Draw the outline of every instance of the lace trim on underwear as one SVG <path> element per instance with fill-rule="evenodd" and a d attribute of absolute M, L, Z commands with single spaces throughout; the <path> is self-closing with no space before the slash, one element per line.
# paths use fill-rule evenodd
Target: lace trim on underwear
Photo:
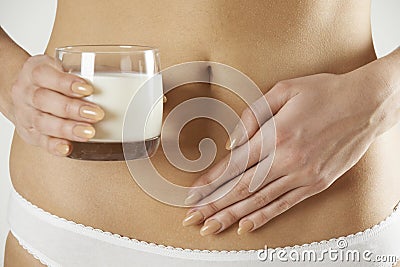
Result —
<path fill-rule="evenodd" d="M 37 260 L 42 264 L 49 267 L 51 266 L 44 258 L 43 260 L 43 256 L 39 256 L 40 253 L 38 252 L 29 245 L 27 244 L 23 241 L 16 237 L 15 233 L 12 232 L 12 234 L 16 239 L 21 247 L 24 249 Z"/>
<path fill-rule="evenodd" d="M 94 231 L 100 234 L 132 242 L 139 243 L 143 245 L 178 251 L 200 253 L 213 253 L 222 254 L 233 253 L 231 254 L 240 253 L 254 253 L 260 250 L 263 250 L 263 248 L 255 250 L 208 250 L 192 249 L 169 246 L 154 243 L 140 240 L 105 231 L 88 226 L 63 218 L 59 217 L 44 210 L 33 204 L 23 197 L 13 189 L 14 193 L 18 196 L 18 198 L 28 205 L 47 216 L 50 216 L 60 221 L 65 222 L 74 226 L 82 228 L 90 231 Z M 321 241 L 291 246 L 272 248 L 268 248 L 268 250 L 287 250 L 300 249 L 307 248 L 311 246 L 321 245 L 325 244 L 329 242 L 337 242 L 342 239 L 346 239 L 360 236 L 361 235 L 367 235 L 385 226 L 393 217 L 395 213 L 400 212 L 400 208 L 398 208 L 399 204 L 394 211 L 382 221 L 375 225 L 371 227 L 357 233 Z"/>

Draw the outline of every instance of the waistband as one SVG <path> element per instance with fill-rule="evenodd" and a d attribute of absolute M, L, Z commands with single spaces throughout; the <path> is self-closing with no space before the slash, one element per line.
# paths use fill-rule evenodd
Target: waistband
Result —
<path fill-rule="evenodd" d="M 400 209 L 396 208 L 386 219 L 366 230 L 350 235 L 312 243 L 281 248 L 263 248 L 252 250 L 229 251 L 186 249 L 147 242 L 123 236 L 73 222 L 49 213 L 31 203 L 14 190 L 10 196 L 8 216 L 11 232 L 25 249 L 48 266 L 130 266 L 135 263 L 141 266 L 178 266 L 216 266 L 220 267 L 227 266 L 265 266 L 270 259 L 263 260 L 267 254 L 279 251 L 285 251 L 287 255 L 307 251 L 321 252 L 334 249 L 341 251 L 348 251 L 354 249 L 376 249 L 380 253 L 396 253 L 400 255 L 400 251 L 392 251 L 390 243 L 387 249 L 384 243 L 388 244 L 387 239 L 393 237 L 393 232 L 389 227 L 396 227 L 395 232 L 400 235 Z M 272 266 L 292 266 L 287 262 L 281 262 L 277 258 Z M 337 262 L 322 261 L 320 266 L 337 266 Z M 319 266 L 318 262 L 307 263 L 303 261 L 299 266 Z M 366 266 L 366 264 L 357 265 L 353 263 L 349 264 L 341 262 L 339 266 Z M 369 266 L 392 266 L 375 264 Z"/>

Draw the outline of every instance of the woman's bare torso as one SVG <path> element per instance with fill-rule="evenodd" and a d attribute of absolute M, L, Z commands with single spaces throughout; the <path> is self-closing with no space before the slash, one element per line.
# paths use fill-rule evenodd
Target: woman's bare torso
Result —
<path fill-rule="evenodd" d="M 210 0 L 186 1 L 182 0 L 160 1 L 119 0 L 111 1 L 93 1 L 59 0 L 56 21 L 46 53 L 54 55 L 54 47 L 76 44 L 139 44 L 155 46 L 160 49 L 162 66 L 166 67 L 179 63 L 196 60 L 207 60 L 220 62 L 236 68 L 248 75 L 265 93 L 279 80 L 323 72 L 343 73 L 354 69 L 375 59 L 370 30 L 369 1 L 246 1 Z M 237 235 L 234 226 L 219 235 L 203 237 L 199 235 L 199 227 L 184 228 L 181 224 L 187 210 L 162 204 L 145 194 L 132 179 L 124 162 L 96 162 L 80 161 L 52 156 L 41 149 L 25 144 L 16 134 L 13 141 L 10 168 L 13 184 L 17 191 L 36 205 L 56 215 L 103 230 L 146 241 L 186 248 L 232 250 L 261 248 L 266 244 L 271 247 L 306 243 L 357 232 L 375 224 L 388 215 L 400 197 L 400 165 L 395 163 L 396 151 L 400 151 L 400 141 L 395 130 L 391 130 L 376 141 L 357 165 L 337 181 L 327 190 L 299 204 L 255 232 L 242 236 Z M 182 131 L 181 142 L 183 152 L 191 159 L 198 157 L 197 146 L 200 139 L 210 136 L 218 145 L 218 159 L 227 153 L 224 147 L 227 136 L 218 125 L 205 120 L 195 120 Z M 215 86 L 193 84 L 179 88 L 170 93 L 165 108 L 166 113 L 179 103 L 187 99 L 199 96 L 214 97 L 227 103 L 239 113 L 245 107 L 237 97 Z M 153 161 L 162 173 L 175 183 L 188 185 L 201 174 L 188 174 L 173 168 L 159 150 Z"/>

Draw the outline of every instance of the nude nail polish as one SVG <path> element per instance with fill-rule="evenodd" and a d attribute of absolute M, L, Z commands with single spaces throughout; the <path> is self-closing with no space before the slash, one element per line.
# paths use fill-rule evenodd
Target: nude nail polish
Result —
<path fill-rule="evenodd" d="M 191 205 L 196 204 L 199 200 L 203 199 L 202 198 L 201 194 L 197 192 L 194 192 L 192 193 L 185 199 L 184 204 L 187 205 Z"/>
<path fill-rule="evenodd" d="M 240 128 L 239 129 L 240 125 L 239 123 L 234 129 L 230 135 L 230 136 L 226 143 L 225 148 L 228 150 L 230 150 L 236 147 L 236 146 L 239 142 L 242 136 L 242 134 Z"/>
<path fill-rule="evenodd" d="M 59 153 L 62 155 L 67 155 L 70 151 L 70 146 L 66 144 L 62 144 L 60 143 L 56 145 L 56 149 L 58 152 Z"/>
<path fill-rule="evenodd" d="M 182 223 L 184 225 L 182 226 L 187 226 L 196 225 L 200 223 L 204 220 L 204 217 L 202 213 L 198 211 L 196 211 L 191 213 L 186 216 Z"/>
<path fill-rule="evenodd" d="M 228 150 L 230 150 L 234 148 L 237 142 L 237 139 L 228 139 L 225 145 L 225 148 Z"/>
<path fill-rule="evenodd" d="M 71 86 L 71 90 L 75 93 L 80 96 L 87 96 L 92 94 L 94 90 L 92 86 L 88 84 L 80 82 L 74 82 Z"/>
<path fill-rule="evenodd" d="M 250 232 L 254 227 L 254 226 L 253 222 L 249 221 L 246 221 L 242 223 L 239 226 L 238 231 L 237 229 L 237 234 L 240 235 Z"/>
<path fill-rule="evenodd" d="M 97 107 L 87 106 L 82 106 L 79 111 L 81 117 L 98 121 L 103 119 L 105 114 L 103 110 Z"/>
<path fill-rule="evenodd" d="M 204 226 L 201 228 L 200 233 L 202 236 L 206 236 L 208 235 L 217 233 L 221 228 L 222 226 L 222 224 L 216 220 L 211 220 L 207 222 L 206 222 Z"/>
<path fill-rule="evenodd" d="M 89 126 L 80 125 L 76 125 L 73 129 L 73 133 L 78 137 L 82 138 L 89 139 L 93 137 L 94 137 L 95 133 L 95 129 L 93 127 Z"/>

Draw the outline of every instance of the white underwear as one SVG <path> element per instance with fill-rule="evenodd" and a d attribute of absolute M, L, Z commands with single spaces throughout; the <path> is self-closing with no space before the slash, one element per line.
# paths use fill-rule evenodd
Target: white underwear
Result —
<path fill-rule="evenodd" d="M 9 206 L 9 221 L 11 233 L 26 250 L 45 265 L 54 266 L 78 267 L 83 266 L 110 266 L 114 267 L 127 266 L 156 267 L 160 266 L 187 267 L 232 267 L 273 266 L 392 266 L 400 257 L 400 208 L 396 208 L 394 212 L 382 222 L 364 231 L 344 237 L 299 246 L 271 249 L 231 251 L 215 251 L 184 249 L 150 243 L 129 238 L 72 222 L 46 212 L 29 202 L 13 190 L 10 197 Z"/>

